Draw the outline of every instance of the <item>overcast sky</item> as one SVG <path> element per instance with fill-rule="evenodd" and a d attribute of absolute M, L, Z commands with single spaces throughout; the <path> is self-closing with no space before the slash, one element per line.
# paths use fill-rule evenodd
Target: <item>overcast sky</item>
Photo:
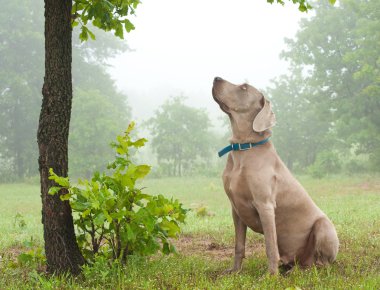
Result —
<path fill-rule="evenodd" d="M 221 114 L 211 95 L 212 80 L 216 75 L 235 83 L 248 82 L 258 88 L 265 88 L 273 78 L 286 71 L 286 63 L 279 60 L 279 54 L 284 47 L 284 38 L 294 36 L 298 28 L 298 21 L 306 15 L 298 11 L 297 6 L 290 3 L 284 7 L 278 4 L 269 4 L 264 0 L 236 0 L 232 1 L 222 0 L 144 0 L 137 10 L 137 16 L 131 19 L 137 28 L 125 36 L 128 44 L 132 50 L 116 58 L 112 63 L 111 73 L 119 88 L 128 95 L 129 102 L 133 109 L 133 118 L 138 121 L 146 120 L 167 97 L 183 94 L 188 97 L 187 103 L 193 106 L 207 108 L 213 118 Z"/>

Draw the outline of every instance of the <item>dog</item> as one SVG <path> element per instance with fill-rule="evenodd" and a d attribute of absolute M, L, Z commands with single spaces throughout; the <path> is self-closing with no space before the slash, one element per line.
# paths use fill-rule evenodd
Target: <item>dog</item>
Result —
<path fill-rule="evenodd" d="M 298 181 L 294 178 L 277 153 L 273 145 L 269 140 L 271 129 L 277 123 L 270 102 L 255 88 L 247 84 L 236 85 L 216 76 L 213 82 L 212 95 L 214 99 L 228 116 L 231 123 L 232 133 L 231 144 L 218 153 L 221 156 L 230 151 L 222 177 L 224 188 L 232 207 L 232 214 L 235 231 L 235 253 L 233 266 L 226 273 L 239 272 L 242 266 L 242 261 L 245 255 L 245 244 L 247 227 L 256 232 L 264 235 L 269 273 L 274 274 L 278 273 L 280 263 L 290 270 L 296 263 L 303 267 L 308 267 L 314 264 L 319 265 L 325 265 L 334 262 L 338 252 L 339 242 L 335 227 L 326 215 L 318 207 Z"/>

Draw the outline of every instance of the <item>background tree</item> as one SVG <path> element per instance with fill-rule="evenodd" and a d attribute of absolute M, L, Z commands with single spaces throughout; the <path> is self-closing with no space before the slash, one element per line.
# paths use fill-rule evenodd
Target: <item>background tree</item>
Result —
<path fill-rule="evenodd" d="M 38 157 L 35 130 L 38 124 L 38 114 L 41 104 L 40 91 L 43 79 L 43 3 L 24 0 L 18 0 L 4 3 L 0 12 L 0 39 L 0 54 L 6 56 L 0 58 L 1 69 L 0 74 L 0 182 L 18 180 L 38 175 L 38 168 L 35 161 Z M 108 142 L 124 129 L 130 118 L 130 109 L 126 103 L 126 96 L 118 92 L 113 81 L 106 71 L 106 62 L 108 58 L 122 52 L 126 51 L 127 45 L 110 34 L 98 32 L 96 41 L 82 43 L 79 39 L 79 31 L 74 31 L 73 48 L 73 91 L 75 103 L 72 118 L 69 137 L 69 159 L 74 160 L 69 167 L 70 175 L 85 175 L 88 170 L 98 169 L 109 161 L 111 157 L 108 148 Z M 12 23 L 7 20 L 7 15 L 11 15 L 19 20 Z M 104 130 L 103 124 L 107 124 L 108 129 Z M 79 141 L 80 136 L 87 136 Z M 93 99 L 100 105 L 95 108 L 96 104 Z"/>
<path fill-rule="evenodd" d="M 42 5 L 24 0 L 2 2 L 2 8 L 0 12 L 0 106 L 0 168 L 1 175 L 0 179 L 11 180 L 16 176 L 19 178 L 32 173 L 36 174 L 36 166 L 35 162 L 37 158 L 35 142 L 35 131 L 37 126 L 38 110 L 40 103 L 40 90 L 42 83 L 43 57 L 43 35 L 42 31 L 43 25 L 41 12 L 37 17 L 32 17 L 35 4 L 42 9 Z M 4 163 L 9 164 L 5 171 Z"/>
<path fill-rule="evenodd" d="M 273 139 L 276 144 L 276 148 L 290 170 L 302 170 L 314 163 L 319 152 L 338 147 L 340 141 L 336 138 L 336 134 L 331 127 L 330 121 L 320 117 L 316 112 L 315 104 L 309 99 L 313 94 L 314 88 L 307 83 L 303 78 L 302 71 L 294 69 L 291 75 L 282 75 L 276 80 L 272 81 L 274 87 L 267 89 L 268 93 L 272 98 L 276 113 L 277 123 L 274 129 Z"/>
<path fill-rule="evenodd" d="M 73 177 L 84 176 L 88 177 L 94 172 L 104 168 L 108 161 L 112 160 L 113 154 L 109 149 L 109 143 L 117 134 L 117 132 L 122 132 L 125 128 L 129 118 L 130 114 L 123 102 L 123 95 L 119 94 L 119 98 L 114 96 L 114 102 L 104 97 L 100 91 L 95 89 L 89 90 L 77 89 L 74 94 L 76 98 L 73 100 L 72 123 L 69 140 L 70 176 Z"/>
<path fill-rule="evenodd" d="M 167 168 L 167 174 L 174 176 L 181 176 L 185 170 L 190 171 L 195 164 L 198 157 L 202 158 L 204 164 L 207 164 L 207 158 L 209 158 L 210 142 L 212 138 L 210 130 L 210 121 L 207 114 L 204 110 L 191 107 L 186 105 L 183 97 L 176 97 L 168 100 L 155 112 L 154 116 L 148 122 L 148 127 L 152 136 L 152 147 L 158 158 L 159 165 Z"/>
<path fill-rule="evenodd" d="M 284 150 L 294 148 L 292 136 L 302 136 L 303 140 L 309 139 L 316 143 L 317 147 L 315 151 L 312 144 L 304 145 L 312 151 L 310 161 L 314 160 L 316 155 L 324 150 L 333 151 L 338 149 L 348 154 L 354 148 L 358 154 L 363 153 L 369 156 L 374 169 L 380 169 L 379 147 L 380 125 L 378 115 L 380 107 L 380 75 L 378 66 L 379 60 L 379 49 L 380 31 L 376 28 L 380 27 L 380 2 L 372 0 L 366 1 L 343 0 L 336 8 L 324 3 L 313 4 L 316 16 L 302 21 L 300 30 L 294 39 L 287 39 L 288 49 L 283 52 L 283 57 L 290 62 L 291 67 L 289 75 L 280 77 L 275 83 L 275 88 L 271 90 L 275 101 L 279 103 L 278 110 L 280 119 L 291 121 L 297 129 L 295 133 L 291 134 L 281 127 L 277 128 L 279 136 L 290 136 L 288 140 L 282 138 L 283 143 L 278 145 Z M 302 96 L 302 115 L 298 115 L 300 102 L 295 101 L 298 95 Z"/>

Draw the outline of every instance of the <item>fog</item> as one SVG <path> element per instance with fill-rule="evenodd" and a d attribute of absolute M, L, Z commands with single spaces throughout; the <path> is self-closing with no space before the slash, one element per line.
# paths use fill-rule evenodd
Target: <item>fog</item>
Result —
<path fill-rule="evenodd" d="M 141 160 L 154 166 L 154 177 L 177 175 L 196 175 L 219 176 L 224 162 L 216 153 L 228 143 L 227 123 L 222 123 L 226 118 L 212 98 L 211 89 L 214 77 L 219 76 L 234 83 L 248 82 L 260 90 L 271 100 L 277 121 L 271 139 L 282 159 L 293 172 L 311 175 L 320 178 L 330 174 L 380 171 L 380 126 L 378 114 L 380 110 L 379 59 L 380 2 L 376 0 L 342 0 L 334 6 L 327 1 L 315 1 L 313 10 L 303 14 L 288 0 L 286 5 L 270 4 L 263 0 L 216 0 L 200 1 L 170 0 L 158 1 L 146 0 L 136 10 L 136 15 L 129 17 L 137 29 L 125 34 L 121 42 L 112 32 L 101 32 L 90 25 L 97 39 L 81 43 L 79 39 L 80 25 L 73 29 L 73 58 L 72 62 L 73 98 L 70 123 L 69 146 L 69 171 L 71 176 L 88 176 L 96 170 L 102 171 L 114 155 L 108 144 L 124 131 L 132 119 L 137 122 L 136 135 L 150 139 L 141 154 Z M 19 0 L 5 2 L 0 13 L 0 75 L 0 182 L 9 182 L 38 177 L 36 133 L 42 97 L 41 92 L 44 76 L 44 3 Z M 169 99 L 183 95 L 188 99 Z M 279 59 L 280 52 L 288 61 Z"/>
<path fill-rule="evenodd" d="M 138 8 L 136 17 L 131 20 L 137 28 L 125 37 L 131 50 L 111 61 L 112 67 L 110 71 L 119 88 L 128 95 L 129 104 L 133 104 L 133 117 L 138 121 L 145 119 L 169 96 L 183 95 L 188 97 L 187 104 L 198 107 L 206 107 L 213 119 L 221 114 L 219 109 L 213 101 L 211 95 L 212 80 L 216 76 L 220 76 L 232 82 L 239 83 L 247 81 L 257 88 L 265 88 L 273 78 L 286 71 L 288 65 L 279 59 L 279 52 L 284 49 L 284 37 L 293 37 L 298 28 L 299 19 L 306 16 L 298 10 L 296 5 L 271 5 L 264 1 L 242 0 L 233 1 L 221 0 L 196 1 L 174 0 L 157 1 L 147 0 Z"/>

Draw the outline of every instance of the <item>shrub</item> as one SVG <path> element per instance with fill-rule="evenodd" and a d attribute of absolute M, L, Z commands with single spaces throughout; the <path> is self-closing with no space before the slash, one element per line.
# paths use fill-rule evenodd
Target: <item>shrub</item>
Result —
<path fill-rule="evenodd" d="M 128 255 L 134 254 L 147 255 L 156 253 L 160 248 L 164 254 L 174 252 L 175 248 L 168 238 L 177 237 L 180 232 L 179 224 L 184 222 L 186 211 L 178 200 L 168 199 L 161 195 L 154 196 L 143 193 L 141 189 L 136 187 L 136 181 L 145 177 L 150 172 L 150 165 L 135 165 L 130 158 L 130 149 L 144 146 L 146 139 L 131 140 L 130 134 L 134 127 L 132 122 L 123 136 L 118 136 L 116 141 L 110 145 L 116 152 L 115 160 L 108 165 L 109 173 L 95 173 L 91 180 L 80 180 L 78 186 L 71 185 L 68 178 L 58 176 L 50 169 L 50 178 L 60 185 L 50 188 L 49 194 L 64 193 L 60 195 L 61 200 L 69 200 L 74 213 L 74 222 L 76 227 L 78 244 L 87 261 L 94 261 L 95 256 L 101 256 L 124 263 L 126 262 Z"/>
<path fill-rule="evenodd" d="M 341 168 L 341 164 L 339 158 L 336 153 L 328 151 L 323 151 L 318 154 L 314 163 L 310 166 L 309 166 L 308 170 L 311 175 L 316 178 L 321 178 L 327 175 L 328 174 L 334 173 L 338 173 L 339 172 Z"/>

